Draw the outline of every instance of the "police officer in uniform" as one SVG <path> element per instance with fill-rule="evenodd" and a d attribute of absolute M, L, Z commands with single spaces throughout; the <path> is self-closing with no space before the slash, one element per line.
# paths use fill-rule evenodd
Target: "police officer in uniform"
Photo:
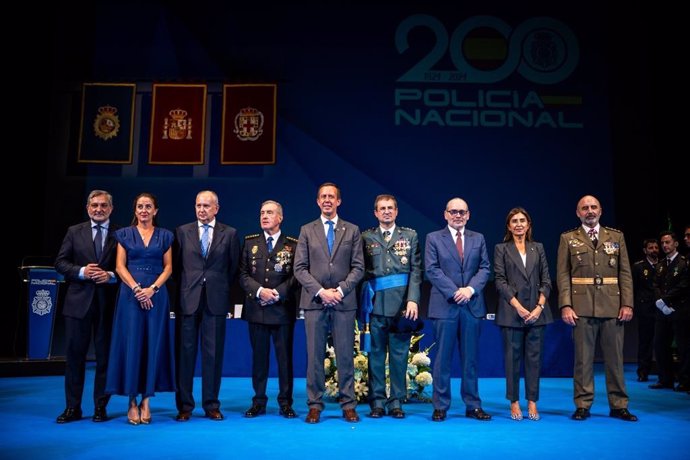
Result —
<path fill-rule="evenodd" d="M 361 307 L 366 311 L 370 307 L 369 326 L 371 338 L 371 350 L 369 358 L 370 417 L 381 418 L 387 409 L 390 416 L 400 419 L 406 417 L 400 403 L 407 397 L 406 374 L 411 334 L 409 330 L 399 331 L 399 324 L 402 316 L 410 320 L 417 320 L 422 278 L 422 260 L 416 230 L 395 225 L 398 212 L 396 197 L 390 195 L 380 195 L 376 197 L 374 213 L 379 222 L 379 226 L 362 232 L 362 239 L 364 248 L 365 268 L 364 299 L 368 298 Z M 387 354 L 389 355 L 390 395 L 386 396 L 386 378 L 385 371 Z"/>
<path fill-rule="evenodd" d="M 267 400 L 266 389 L 269 370 L 270 344 L 272 338 L 278 367 L 279 385 L 278 401 L 281 415 L 287 418 L 295 418 L 296 414 L 292 407 L 293 401 L 293 341 L 296 316 L 296 293 L 297 283 L 294 277 L 293 264 L 297 239 L 284 235 L 280 229 L 283 218 L 282 206 L 277 202 L 269 200 L 262 203 L 260 214 L 260 223 L 263 233 L 246 236 L 240 264 L 240 283 L 245 293 L 242 318 L 248 321 L 249 335 L 253 353 L 252 358 L 252 383 L 255 394 L 250 408 L 244 413 L 245 417 L 252 418 L 266 413 Z"/>
<path fill-rule="evenodd" d="M 656 299 L 654 289 L 655 268 L 658 260 L 659 250 L 659 242 L 655 239 L 644 239 L 643 248 L 645 258 L 634 263 L 632 267 L 634 290 L 635 313 L 638 323 L 638 356 L 637 381 L 646 382 L 651 369 L 653 353 L 654 334 L 656 309 L 654 303 Z"/>
<path fill-rule="evenodd" d="M 659 381 L 649 386 L 653 389 L 669 388 L 688 393 L 690 389 L 690 272 L 687 259 L 678 252 L 678 240 L 673 231 L 663 231 L 660 236 L 660 243 L 665 256 L 656 266 L 655 287 L 655 305 L 658 310 L 655 326 L 655 350 L 658 368 Z M 674 362 L 671 349 L 674 338 L 678 349 L 678 377 L 679 383 L 674 389 Z"/>
<path fill-rule="evenodd" d="M 574 377 L 574 400 L 576 409 L 571 418 L 580 421 L 588 419 L 594 396 L 593 363 L 597 339 L 599 339 L 605 363 L 607 391 L 611 417 L 633 422 L 638 418 L 628 411 L 628 397 L 624 377 L 623 360 L 624 322 L 631 321 L 633 314 L 633 285 L 629 261 L 624 237 L 621 231 L 598 225 L 602 212 L 599 201 L 592 195 L 581 197 L 576 209 L 576 214 L 582 222 L 582 226 L 561 235 L 558 252 L 557 275 L 561 315 L 564 322 L 574 327 L 573 335 L 575 352 Z"/>

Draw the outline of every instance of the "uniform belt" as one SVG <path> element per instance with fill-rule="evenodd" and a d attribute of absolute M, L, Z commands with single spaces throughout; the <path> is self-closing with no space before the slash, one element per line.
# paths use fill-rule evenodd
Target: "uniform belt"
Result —
<path fill-rule="evenodd" d="M 590 278 L 576 277 L 572 277 L 570 282 L 574 285 L 591 285 L 614 284 L 618 284 L 618 277 L 596 277 Z"/>

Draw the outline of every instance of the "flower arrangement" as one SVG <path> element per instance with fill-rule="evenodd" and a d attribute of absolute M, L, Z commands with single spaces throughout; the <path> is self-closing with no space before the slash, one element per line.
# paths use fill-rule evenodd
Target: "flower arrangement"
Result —
<path fill-rule="evenodd" d="M 424 335 L 413 335 L 410 344 L 406 377 L 407 387 L 407 400 L 415 399 L 419 401 L 427 402 L 431 400 L 428 389 L 433 383 L 431 372 L 431 361 L 428 355 L 433 344 L 422 350 L 418 350 L 418 344 Z M 360 332 L 356 323 L 355 330 L 354 365 L 354 389 L 358 401 L 362 402 L 367 400 L 369 390 L 368 383 L 368 357 L 366 352 L 361 351 L 359 338 Z M 324 362 L 326 393 L 328 397 L 334 398 L 338 397 L 338 376 L 337 363 L 334 346 L 327 346 L 327 354 Z M 388 365 L 386 367 L 387 393 L 389 390 Z"/>

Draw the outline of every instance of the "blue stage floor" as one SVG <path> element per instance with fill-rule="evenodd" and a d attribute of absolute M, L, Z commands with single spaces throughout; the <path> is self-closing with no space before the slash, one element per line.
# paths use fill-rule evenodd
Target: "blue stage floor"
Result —
<path fill-rule="evenodd" d="M 636 424 L 609 418 L 602 370 L 597 371 L 595 401 L 590 419 L 583 422 L 572 421 L 572 378 L 542 378 L 540 409 L 542 421 L 514 421 L 509 418 L 508 402 L 504 398 L 504 380 L 500 378 L 480 378 L 480 392 L 485 410 L 494 416 L 493 422 L 481 422 L 464 418 L 464 407 L 459 398 L 459 379 L 453 379 L 453 403 L 447 421 L 438 424 L 430 421 L 431 403 L 411 403 L 403 406 L 409 416 L 403 420 L 367 418 L 368 408 L 365 404 L 358 407 L 362 422 L 355 424 L 345 422 L 336 403 L 328 403 L 320 424 L 310 425 L 303 422 L 307 411 L 304 379 L 295 379 L 295 406 L 300 418 L 289 420 L 280 417 L 275 399 L 277 379 L 270 380 L 268 414 L 254 419 L 244 419 L 241 414 L 250 406 L 252 393 L 250 378 L 223 378 L 221 399 L 225 420 L 217 423 L 204 418 L 199 408 L 190 422 L 174 422 L 176 412 L 173 393 L 163 393 L 152 399 L 153 421 L 149 426 L 131 426 L 126 423 L 127 398 L 114 396 L 109 405 L 110 422 L 96 424 L 89 420 L 93 409 L 90 396 L 84 398 L 85 420 L 62 425 L 55 424 L 55 418 L 64 408 L 63 377 L 0 378 L 0 459 L 115 459 L 138 460 L 165 458 L 302 459 L 385 459 L 420 460 L 463 457 L 476 459 L 501 458 L 505 460 L 550 458 L 567 459 L 689 459 L 690 413 L 690 395 L 669 390 L 650 390 L 647 383 L 635 382 L 634 367 L 628 367 L 626 373 L 631 411 L 641 419 Z M 88 370 L 86 395 L 90 395 L 93 370 Z M 195 396 L 201 391 L 198 377 L 195 381 Z"/>

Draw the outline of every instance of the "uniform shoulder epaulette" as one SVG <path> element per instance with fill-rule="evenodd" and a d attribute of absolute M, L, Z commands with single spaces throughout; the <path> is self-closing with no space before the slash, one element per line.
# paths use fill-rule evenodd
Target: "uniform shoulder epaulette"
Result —
<path fill-rule="evenodd" d="M 575 228 L 565 231 L 561 234 L 564 234 L 571 233 L 577 231 L 579 227 L 575 227 Z"/>
<path fill-rule="evenodd" d="M 377 231 L 379 227 L 373 227 L 366 229 L 362 231 L 362 233 L 369 232 L 375 232 Z"/>
<path fill-rule="evenodd" d="M 297 238 L 290 236 L 286 236 L 286 239 L 291 241 L 297 243 L 299 242 L 298 238 Z"/>
<path fill-rule="evenodd" d="M 259 237 L 262 234 L 258 233 L 255 233 L 257 234 L 253 234 L 247 235 L 246 234 L 245 239 L 251 239 Z"/>
<path fill-rule="evenodd" d="M 610 231 L 616 232 L 618 233 L 622 233 L 622 231 L 621 230 L 606 226 L 604 226 L 604 228 Z"/>
<path fill-rule="evenodd" d="M 417 231 L 413 229 L 408 227 L 400 226 L 400 229 L 413 232 L 415 232 Z"/>

